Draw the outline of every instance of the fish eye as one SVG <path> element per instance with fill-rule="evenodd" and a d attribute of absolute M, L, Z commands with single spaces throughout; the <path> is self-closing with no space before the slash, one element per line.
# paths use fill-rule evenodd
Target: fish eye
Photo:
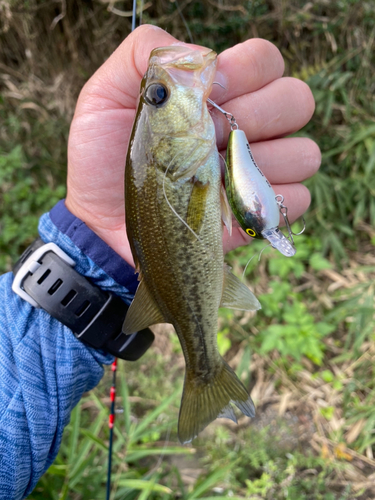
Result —
<path fill-rule="evenodd" d="M 144 96 L 145 99 L 148 104 L 158 107 L 165 103 L 169 97 L 167 89 L 163 84 L 158 83 L 154 83 L 149 85 L 145 91 Z"/>

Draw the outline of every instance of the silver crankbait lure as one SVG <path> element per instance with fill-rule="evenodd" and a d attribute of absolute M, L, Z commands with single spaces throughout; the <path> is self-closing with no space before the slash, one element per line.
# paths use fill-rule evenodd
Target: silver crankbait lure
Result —
<path fill-rule="evenodd" d="M 293 234 L 287 216 L 287 208 L 283 204 L 284 198 L 280 195 L 276 195 L 271 185 L 255 162 L 248 142 L 245 133 L 239 129 L 234 116 L 222 109 L 212 101 L 208 100 L 212 105 L 225 115 L 231 125 L 231 130 L 228 141 L 226 160 L 225 185 L 227 197 L 233 213 L 243 230 L 251 237 L 267 239 L 273 247 L 280 251 L 284 255 L 290 257 L 296 254 L 293 238 Z M 290 239 L 286 238 L 278 227 L 280 213 L 284 218 Z M 299 234 L 303 233 L 304 229 Z"/>

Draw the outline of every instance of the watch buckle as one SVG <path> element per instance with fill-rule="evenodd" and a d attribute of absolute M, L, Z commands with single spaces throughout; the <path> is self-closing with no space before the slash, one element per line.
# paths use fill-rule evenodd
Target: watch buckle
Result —
<path fill-rule="evenodd" d="M 12 290 L 23 299 L 34 307 L 39 308 L 39 304 L 23 289 L 22 284 L 28 274 L 34 274 L 41 264 L 39 261 L 47 253 L 51 251 L 56 254 L 71 267 L 75 267 L 75 261 L 68 256 L 65 252 L 54 243 L 47 243 L 33 251 L 16 273 L 12 286 Z"/>

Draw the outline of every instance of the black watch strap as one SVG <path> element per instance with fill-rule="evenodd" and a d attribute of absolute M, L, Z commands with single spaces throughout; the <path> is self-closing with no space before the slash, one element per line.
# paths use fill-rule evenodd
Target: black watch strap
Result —
<path fill-rule="evenodd" d="M 45 310 L 52 316 L 71 329 L 77 338 L 92 347 L 106 351 L 120 358 L 133 361 L 139 359 L 151 345 L 154 339 L 153 333 L 148 329 L 129 335 L 122 334 L 122 327 L 128 308 L 121 298 L 111 293 L 103 291 L 73 269 L 75 262 L 53 243 L 45 244 L 41 239 L 37 239 L 28 247 L 15 265 L 13 270 L 15 277 L 12 289 L 30 303 Z"/>

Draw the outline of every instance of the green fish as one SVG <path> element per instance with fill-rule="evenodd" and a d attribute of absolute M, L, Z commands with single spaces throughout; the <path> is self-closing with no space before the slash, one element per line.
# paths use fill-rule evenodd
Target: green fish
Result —
<path fill-rule="evenodd" d="M 157 323 L 172 323 L 179 338 L 186 362 L 185 382 L 179 416 L 178 435 L 182 443 L 189 442 L 212 421 L 220 416 L 236 420 L 231 403 L 235 404 L 245 415 L 253 417 L 255 412 L 253 403 L 242 383 L 218 352 L 217 337 L 218 310 L 220 306 L 246 310 L 257 310 L 261 306 L 250 290 L 235 277 L 224 263 L 222 240 L 223 220 L 230 218 L 230 211 L 221 180 L 221 173 L 214 126 L 206 104 L 214 79 L 217 55 L 212 51 L 181 46 L 172 46 L 155 49 L 151 52 L 148 69 L 142 81 L 138 107 L 128 149 L 125 178 L 126 220 L 127 233 L 140 282 L 122 329 L 127 335 Z"/>

